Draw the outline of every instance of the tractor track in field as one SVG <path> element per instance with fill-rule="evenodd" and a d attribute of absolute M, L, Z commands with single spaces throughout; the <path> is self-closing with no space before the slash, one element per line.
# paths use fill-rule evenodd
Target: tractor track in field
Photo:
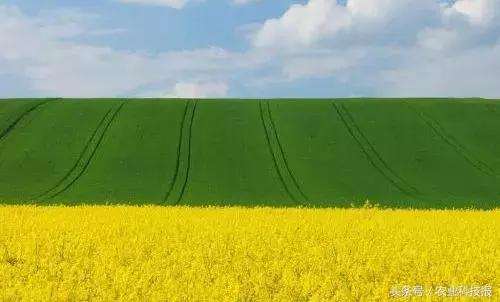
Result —
<path fill-rule="evenodd" d="M 444 142 L 452 148 L 459 155 L 473 167 L 482 173 L 489 176 L 493 176 L 495 172 L 490 166 L 478 159 L 469 152 L 459 141 L 446 131 L 444 127 L 435 119 L 428 114 L 423 111 L 416 108 L 407 103 L 408 107 L 418 115 L 421 120 Z"/>
<path fill-rule="evenodd" d="M 371 165 L 389 182 L 406 195 L 411 197 L 415 197 L 420 193 L 417 189 L 408 183 L 392 169 L 386 161 L 382 157 L 371 143 L 357 124 L 354 118 L 345 106 L 345 105 L 332 102 L 333 107 L 337 113 L 346 129 L 364 154 Z"/>
<path fill-rule="evenodd" d="M 188 181 L 191 163 L 191 154 L 192 132 L 198 100 L 191 100 L 186 103 L 179 133 L 175 171 L 170 183 L 168 190 L 165 195 L 164 201 L 174 205 L 176 205 L 180 203 L 185 191 Z"/>
<path fill-rule="evenodd" d="M 376 157 L 391 174 L 395 177 L 402 183 L 412 189 L 409 191 L 414 191 L 416 194 L 418 190 L 407 182 L 388 164 L 383 158 L 374 146 L 369 140 L 356 122 L 354 118 L 350 112 L 345 106 L 346 105 L 342 105 L 344 111 L 347 115 L 347 116 L 350 120 L 358 133 L 361 135 L 362 139 L 366 142 L 368 146 Z"/>
<path fill-rule="evenodd" d="M 51 199 L 66 191 L 68 189 L 86 172 L 109 128 L 112 123 L 125 104 L 123 101 L 110 107 L 104 115 L 93 132 L 75 163 L 71 168 L 61 179 L 56 185 L 34 198 L 34 200 L 40 200 Z M 71 176 L 76 173 L 74 177 Z"/>
<path fill-rule="evenodd" d="M 308 197 L 303 192 L 295 176 L 290 167 L 284 152 L 284 150 L 279 138 L 275 123 L 272 116 L 272 113 L 269 101 L 260 101 L 259 103 L 261 120 L 264 130 L 266 139 L 273 161 L 276 170 L 279 177 L 280 181 L 288 194 L 296 203 L 303 204 L 309 201 Z M 265 105 L 268 108 L 264 108 Z"/>
<path fill-rule="evenodd" d="M 186 118 L 189 105 L 189 102 L 186 102 L 184 109 L 183 115 L 179 129 L 178 141 L 176 155 L 176 163 L 174 173 L 171 180 L 164 198 L 164 201 L 167 201 L 170 196 L 171 193 L 175 182 L 177 178 L 180 164 L 181 149 L 182 143 L 183 131 L 184 125 Z"/>
<path fill-rule="evenodd" d="M 273 118 L 271 109 L 269 101 L 266 102 L 267 106 L 267 109 L 270 123 L 271 123 L 272 132 L 274 133 L 275 139 L 279 148 L 280 154 L 282 155 L 283 161 L 285 167 L 287 172 L 289 173 L 294 185 L 299 192 L 301 197 L 304 199 L 302 200 L 308 201 L 308 198 L 304 193 L 299 185 L 297 180 L 291 168 L 290 167 L 280 140 L 279 137 L 276 125 Z"/>
<path fill-rule="evenodd" d="M 8 125 L 0 134 L 0 142 L 4 140 L 14 129 L 23 119 L 31 113 L 38 109 L 40 107 L 52 101 L 54 101 L 58 99 L 56 98 L 54 99 L 49 99 L 44 101 L 38 102 L 22 112 L 22 113 L 17 116 L 18 117 Z"/>

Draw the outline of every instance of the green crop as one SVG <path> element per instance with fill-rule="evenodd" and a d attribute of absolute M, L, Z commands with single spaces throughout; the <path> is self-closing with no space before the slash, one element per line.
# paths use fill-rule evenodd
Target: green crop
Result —
<path fill-rule="evenodd" d="M 4 203 L 70 204 L 97 203 L 188 205 L 296 206 L 343 207 L 362 204 L 367 200 L 391 207 L 442 208 L 464 207 L 491 208 L 500 206 L 500 103 L 492 100 L 470 99 L 393 99 L 281 100 L 220 100 L 26 99 L 0 101 L 0 200 Z"/>

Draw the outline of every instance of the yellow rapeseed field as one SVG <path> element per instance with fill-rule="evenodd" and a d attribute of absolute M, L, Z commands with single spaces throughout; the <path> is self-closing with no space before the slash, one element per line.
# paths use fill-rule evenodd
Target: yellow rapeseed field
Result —
<path fill-rule="evenodd" d="M 416 301 L 435 300 L 452 301 L 447 298 L 455 293 L 448 290 L 461 286 L 473 288 L 478 296 L 475 300 L 500 301 L 500 211 L 432 211 L 361 209 L 307 209 L 150 207 L 100 206 L 60 207 L 4 206 L 0 208 L 0 301 L 79 301 L 83 300 L 102 301 L 367 301 L 404 300 L 406 296 Z M 474 299 L 463 295 L 462 300 Z"/>

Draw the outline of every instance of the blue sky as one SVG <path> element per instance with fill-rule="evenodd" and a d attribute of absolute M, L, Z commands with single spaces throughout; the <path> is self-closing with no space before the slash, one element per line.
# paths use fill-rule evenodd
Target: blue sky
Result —
<path fill-rule="evenodd" d="M 247 46 L 247 41 L 241 37 L 237 29 L 241 26 L 252 23 L 261 22 L 280 14 L 291 5 L 294 1 L 260 1 L 252 5 L 231 5 L 231 2 L 221 0 L 189 4 L 184 9 L 173 9 L 156 5 L 146 5 L 142 6 L 126 4 L 116 1 L 109 0 L 71 1 L 2 1 L 5 3 L 17 6 L 27 13 L 36 14 L 44 10 L 55 10 L 63 8 L 75 8 L 91 14 L 96 14 L 100 17 L 96 24 L 102 27 L 119 28 L 126 29 L 126 33 L 102 39 L 94 39 L 89 42 L 114 47 L 118 49 L 133 50 L 161 51 L 178 50 L 207 47 L 216 45 L 229 50 L 244 50 Z"/>
<path fill-rule="evenodd" d="M 500 73 L 500 0 L 459 0 L 455 1 L 433 0 L 307 0 L 301 1 L 271 0 L 146 0 L 8 1 L 0 3 L 0 97 L 49 96 L 95 97 L 104 96 L 149 97 L 338 97 L 369 96 L 467 96 L 500 97 L 498 80 Z"/>

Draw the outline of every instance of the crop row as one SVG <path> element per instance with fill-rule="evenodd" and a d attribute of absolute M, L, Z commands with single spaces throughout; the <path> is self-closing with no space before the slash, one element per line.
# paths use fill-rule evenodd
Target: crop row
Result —
<path fill-rule="evenodd" d="M 497 206 L 500 199 L 499 175 L 500 167 L 500 115 L 493 101 L 336 100 L 332 101 L 304 100 L 277 101 L 185 100 L 55 100 L 24 100 L 0 102 L 0 200 L 5 203 L 30 201 L 38 203 L 145 203 L 198 205 L 349 206 L 351 202 L 362 203 L 369 198 L 391 207 L 468 207 L 489 208 Z"/>

